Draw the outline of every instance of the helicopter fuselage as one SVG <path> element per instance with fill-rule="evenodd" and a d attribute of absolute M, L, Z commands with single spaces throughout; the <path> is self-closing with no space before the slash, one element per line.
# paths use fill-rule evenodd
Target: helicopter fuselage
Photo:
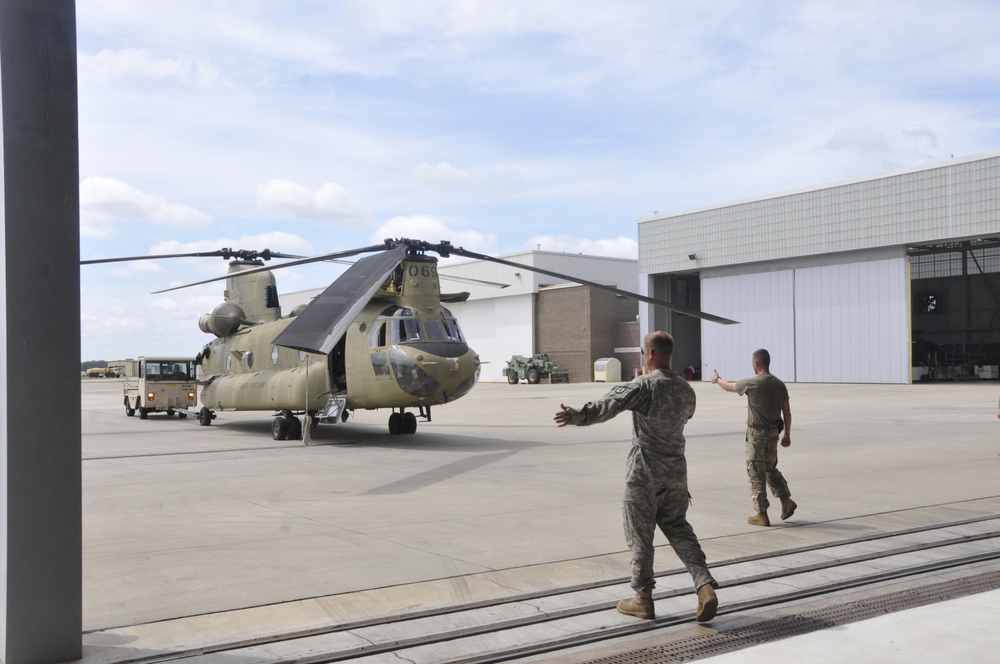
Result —
<path fill-rule="evenodd" d="M 348 325 L 346 331 L 328 355 L 275 345 L 275 338 L 294 321 L 294 316 L 247 326 L 208 343 L 200 356 L 205 381 L 201 396 L 202 405 L 211 410 L 269 410 L 278 412 L 320 414 L 331 412 L 330 403 L 339 402 L 338 414 L 345 410 L 391 408 L 402 412 L 407 408 L 427 408 L 457 399 L 467 393 L 477 382 L 480 368 L 478 355 L 468 346 L 453 315 L 442 305 L 435 258 L 409 257 Z"/>

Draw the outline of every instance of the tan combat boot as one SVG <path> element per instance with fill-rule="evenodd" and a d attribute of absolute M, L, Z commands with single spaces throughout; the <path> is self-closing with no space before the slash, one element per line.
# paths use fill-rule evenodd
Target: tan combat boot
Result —
<path fill-rule="evenodd" d="M 762 526 L 769 526 L 770 524 L 769 518 L 766 512 L 762 512 L 751 516 L 747 518 L 747 523 L 751 525 Z"/>
<path fill-rule="evenodd" d="M 653 619 L 655 616 L 651 588 L 637 592 L 634 598 L 618 601 L 617 608 L 620 613 L 637 617 L 643 619 Z"/>
<path fill-rule="evenodd" d="M 695 619 L 699 622 L 706 622 L 710 621 L 716 616 L 718 604 L 718 598 L 712 586 L 707 584 L 698 589 L 698 606 Z"/>
<path fill-rule="evenodd" d="M 781 520 L 787 520 L 793 515 L 798 505 L 789 497 L 781 499 L 782 510 L 781 515 Z"/>

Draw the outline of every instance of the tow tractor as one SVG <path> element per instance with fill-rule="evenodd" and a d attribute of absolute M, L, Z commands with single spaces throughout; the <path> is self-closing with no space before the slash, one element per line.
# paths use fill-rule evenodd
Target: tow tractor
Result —
<path fill-rule="evenodd" d="M 138 412 L 140 419 L 147 419 L 149 412 L 165 412 L 168 417 L 176 414 L 182 419 L 187 417 L 187 409 L 196 407 L 197 399 L 196 371 L 194 358 L 184 357 L 147 357 L 143 356 L 138 359 L 138 376 L 123 379 L 124 403 L 126 415 L 132 417 Z"/>
<path fill-rule="evenodd" d="M 558 365 L 550 361 L 549 354 L 535 354 L 530 357 L 515 355 L 507 362 L 507 366 L 504 370 L 504 374 L 510 384 L 517 384 L 519 380 L 523 380 L 530 384 L 537 384 L 542 379 L 548 377 L 551 383 L 568 382 L 568 372 L 560 371 Z"/>

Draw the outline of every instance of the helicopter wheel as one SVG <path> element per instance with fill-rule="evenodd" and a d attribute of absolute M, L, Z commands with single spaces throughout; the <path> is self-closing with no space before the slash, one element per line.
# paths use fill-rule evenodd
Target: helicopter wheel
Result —
<path fill-rule="evenodd" d="M 509 371 L 507 375 L 508 383 L 513 385 L 518 383 L 519 378 L 517 373 L 513 371 Z"/>
<path fill-rule="evenodd" d="M 403 423 L 403 416 L 401 413 L 393 412 L 390 416 L 388 422 L 389 433 L 392 435 L 397 435 L 403 433 L 404 424 Z"/>
<path fill-rule="evenodd" d="M 126 397 L 124 401 L 126 416 L 130 417 L 134 416 L 135 410 L 132 406 L 129 399 Z"/>
<path fill-rule="evenodd" d="M 289 427 L 287 422 L 283 416 L 279 416 L 274 418 L 272 422 L 272 438 L 279 441 L 288 439 L 288 431 Z"/>
<path fill-rule="evenodd" d="M 143 420 L 147 419 L 149 411 L 150 410 L 142 407 L 139 407 L 138 410 L 139 414 L 139 418 Z"/>
<path fill-rule="evenodd" d="M 300 440 L 302 437 L 302 423 L 300 419 L 296 417 L 292 417 L 287 420 L 287 440 Z"/>
<path fill-rule="evenodd" d="M 199 412 L 198 417 L 200 425 L 205 426 L 210 426 L 211 422 L 214 417 L 211 411 L 207 407 L 203 407 Z"/>
<path fill-rule="evenodd" d="M 407 412 L 402 415 L 402 432 L 405 434 L 415 434 L 417 427 L 417 420 L 415 415 L 411 412 Z"/>

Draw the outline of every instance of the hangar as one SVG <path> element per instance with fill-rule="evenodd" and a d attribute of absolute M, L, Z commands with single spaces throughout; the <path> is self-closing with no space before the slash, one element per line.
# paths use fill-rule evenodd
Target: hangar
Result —
<path fill-rule="evenodd" d="M 715 369 L 729 379 L 750 374 L 749 355 L 759 346 L 770 349 L 773 372 L 789 382 L 904 383 L 919 380 L 950 380 L 968 377 L 994 377 L 1000 350 L 1000 151 L 717 206 L 641 219 L 638 224 L 640 288 L 649 295 L 739 321 L 739 325 L 723 326 L 644 306 L 640 308 L 640 330 L 667 329 L 678 340 L 673 366 L 695 365 L 705 377 Z"/>

